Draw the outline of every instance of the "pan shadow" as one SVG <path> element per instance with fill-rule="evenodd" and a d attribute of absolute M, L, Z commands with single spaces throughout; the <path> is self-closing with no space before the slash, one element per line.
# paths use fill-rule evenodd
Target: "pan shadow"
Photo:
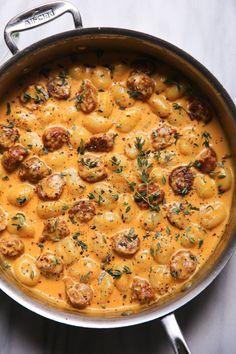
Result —
<path fill-rule="evenodd" d="M 79 353 L 90 354 L 100 353 L 105 354 L 110 354 L 112 349 L 112 354 L 173 354 L 172 350 L 160 321 L 156 320 L 145 324 L 125 328 L 115 329 L 97 330 L 72 327 L 54 322 L 41 317 L 26 309 L 16 303 L 1 292 L 0 310 L 1 316 L 0 326 L 1 340 L 0 354 L 62 354 L 66 353 L 75 354 Z M 180 309 L 176 313 L 177 317 L 187 341 L 195 327 L 201 323 L 200 318 L 204 318 L 204 313 L 209 302 L 213 301 L 215 290 L 218 282 L 216 280 L 212 285 L 194 300 Z"/>

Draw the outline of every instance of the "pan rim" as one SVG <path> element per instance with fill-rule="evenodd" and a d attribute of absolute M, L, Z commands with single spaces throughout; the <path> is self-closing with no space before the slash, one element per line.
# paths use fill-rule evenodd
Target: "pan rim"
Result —
<path fill-rule="evenodd" d="M 36 300 L 25 294 L 19 289 L 0 277 L 0 289 L 18 303 L 37 314 L 49 319 L 62 323 L 80 327 L 93 328 L 114 328 L 123 327 L 140 324 L 160 318 L 173 312 L 181 307 L 193 299 L 198 295 L 208 286 L 209 286 L 216 277 L 222 270 L 231 257 L 236 246 L 236 240 L 232 237 L 226 248 L 219 258 L 218 262 L 200 282 L 192 290 L 171 303 L 163 307 L 163 309 L 150 309 L 148 313 L 140 312 L 134 315 L 116 318 L 100 318 L 84 316 L 83 314 L 76 315 L 57 310 L 50 306 L 47 307 Z M 22 58 L 40 48 L 46 47 L 50 44 L 55 44 L 63 40 L 77 36 L 100 35 L 126 36 L 127 37 L 144 41 L 167 49 L 183 59 L 204 75 L 207 80 L 221 96 L 232 116 L 236 117 L 236 108 L 232 99 L 222 85 L 208 69 L 197 60 L 185 51 L 170 43 L 157 37 L 141 32 L 122 28 L 108 27 L 92 27 L 88 28 L 82 28 L 64 32 L 48 37 L 30 45 L 17 53 L 7 61 L 0 67 L 0 76 Z"/>

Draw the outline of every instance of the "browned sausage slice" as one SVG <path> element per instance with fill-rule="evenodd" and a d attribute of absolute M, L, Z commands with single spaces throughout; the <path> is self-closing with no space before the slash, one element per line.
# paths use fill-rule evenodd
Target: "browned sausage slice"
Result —
<path fill-rule="evenodd" d="M 64 266 L 63 265 L 61 258 L 56 256 L 55 254 L 48 252 L 46 252 L 42 254 L 41 255 L 37 260 L 36 263 L 37 268 L 39 269 L 41 273 L 47 277 L 54 276 L 61 274 L 63 271 Z"/>
<path fill-rule="evenodd" d="M 127 86 L 130 91 L 130 96 L 137 99 L 144 101 L 146 101 L 150 98 L 154 91 L 155 85 L 155 84 L 152 78 L 151 78 L 147 75 L 143 73 L 134 73 L 128 78 L 127 82 Z"/>
<path fill-rule="evenodd" d="M 97 91 L 96 87 L 92 84 L 90 80 L 83 80 L 79 91 L 76 95 L 77 102 L 76 107 L 80 109 L 85 113 L 90 113 L 96 109 L 98 102 L 97 95 Z"/>
<path fill-rule="evenodd" d="M 70 231 L 67 225 L 66 221 L 59 217 L 58 217 L 48 219 L 44 222 L 44 226 L 41 238 L 40 239 L 41 242 L 46 241 L 44 240 L 58 241 L 62 239 L 70 234 Z"/>
<path fill-rule="evenodd" d="M 84 199 L 86 200 L 81 200 L 74 205 L 69 211 L 69 215 L 70 219 L 76 222 L 87 222 L 91 220 L 95 216 L 95 212 L 96 212 L 94 204 L 89 200 Z"/>
<path fill-rule="evenodd" d="M 50 97 L 53 97 L 60 100 L 64 99 L 65 101 L 70 95 L 70 86 L 68 80 L 65 78 L 56 77 L 56 78 L 49 80 L 47 84 L 47 89 Z"/>
<path fill-rule="evenodd" d="M 66 293 L 69 301 L 72 306 L 78 308 L 82 309 L 91 304 L 91 303 L 93 296 L 93 292 L 92 287 L 88 284 L 75 282 L 70 279 L 67 278 L 65 282 Z"/>
<path fill-rule="evenodd" d="M 169 183 L 171 187 L 175 194 L 181 195 L 184 196 L 188 194 L 192 188 L 194 177 L 192 172 L 188 166 L 180 166 L 172 170 L 172 171 L 169 177 Z"/>
<path fill-rule="evenodd" d="M 32 183 L 36 183 L 40 180 L 46 177 L 51 173 L 51 169 L 41 160 L 37 157 L 32 157 L 32 158 L 25 160 L 21 165 L 19 169 L 19 176 L 21 180 L 27 180 Z"/>
<path fill-rule="evenodd" d="M 89 154 L 85 154 L 78 162 L 78 173 L 81 178 L 88 182 L 93 183 L 102 180 L 107 177 L 107 172 L 106 174 L 105 166 L 101 158 L 97 156 Z"/>
<path fill-rule="evenodd" d="M 170 146 L 175 143 L 176 139 L 177 131 L 169 125 L 165 124 L 162 125 L 162 126 L 152 131 L 151 136 L 151 142 L 153 147 L 155 151 L 164 149 Z"/>
<path fill-rule="evenodd" d="M 214 150 L 210 147 L 205 149 L 200 153 L 200 154 L 198 159 L 194 162 L 194 167 L 196 168 L 203 173 L 207 173 L 206 174 L 211 172 L 214 171 L 217 165 L 217 156 Z"/>
<path fill-rule="evenodd" d="M 65 128 L 61 127 L 50 127 L 46 129 L 42 137 L 43 143 L 45 148 L 49 151 L 51 152 L 60 149 L 64 144 L 68 144 L 70 140 L 70 136 L 69 133 Z"/>
<path fill-rule="evenodd" d="M 187 110 L 190 117 L 193 120 L 201 121 L 206 124 L 207 123 L 211 120 L 213 116 L 213 112 L 211 106 L 205 101 L 201 99 L 195 98 L 190 103 Z"/>
<path fill-rule="evenodd" d="M 13 145 L 9 147 L 9 149 L 4 152 L 2 158 L 2 162 L 1 160 L 2 165 L 7 171 L 12 172 L 17 169 L 23 160 L 27 157 L 29 153 L 27 149 L 23 146 L 18 144 L 17 145 Z"/>
<path fill-rule="evenodd" d="M 131 288 L 131 299 L 137 301 L 138 301 L 141 303 L 148 303 L 154 300 L 155 297 L 154 292 L 148 280 L 145 279 L 140 277 L 135 277 L 133 280 Z"/>
<path fill-rule="evenodd" d="M 8 148 L 12 145 L 18 140 L 20 135 L 17 129 L 15 129 L 2 125 L 0 127 L 0 149 L 3 150 L 7 149 Z"/>
<path fill-rule="evenodd" d="M 0 254 L 2 254 L 5 256 L 10 257 L 14 257 L 18 256 L 23 253 L 24 249 L 24 245 L 22 241 L 18 238 L 14 236 L 10 236 L 8 237 L 2 237 L 0 240 Z"/>
<path fill-rule="evenodd" d="M 43 200 L 58 200 L 60 197 L 63 191 L 65 184 L 64 180 L 63 179 L 60 175 L 61 174 L 53 174 L 43 179 L 38 183 L 37 188 L 37 193 L 39 198 Z"/>
<path fill-rule="evenodd" d="M 93 135 L 90 139 L 86 144 L 85 147 L 87 151 L 94 152 L 108 152 L 112 150 L 113 146 L 113 139 L 112 135 L 104 134 L 96 134 L 98 135 Z"/>
<path fill-rule="evenodd" d="M 149 183 L 151 184 L 142 184 L 137 187 L 134 197 L 135 202 L 136 202 L 141 209 L 151 209 L 153 210 L 158 209 L 158 206 L 164 199 L 165 194 L 163 190 L 160 189 L 158 185 L 154 183 Z"/>
<path fill-rule="evenodd" d="M 197 259 L 190 251 L 184 250 L 180 250 L 173 254 L 170 261 L 170 267 L 171 275 L 175 278 L 181 280 L 185 280 L 189 278 L 195 271 L 197 267 Z"/>
<path fill-rule="evenodd" d="M 138 236 L 133 228 L 132 228 L 120 232 L 113 236 L 112 239 L 112 249 L 119 254 L 125 256 L 133 255 L 138 251 L 140 244 L 140 240 Z"/>

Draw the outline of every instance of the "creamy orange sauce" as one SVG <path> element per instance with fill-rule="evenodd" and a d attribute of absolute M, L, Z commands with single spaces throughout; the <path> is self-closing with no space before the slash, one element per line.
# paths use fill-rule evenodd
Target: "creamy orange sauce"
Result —
<path fill-rule="evenodd" d="M 34 75 L 22 79 L 15 89 L 8 93 L 0 105 L 1 124 L 13 126 L 18 130 L 20 137 L 16 144 L 21 144 L 30 152 L 24 161 L 36 155 L 51 169 L 51 173 L 59 173 L 65 183 L 63 191 L 58 200 L 50 201 L 40 200 L 36 190 L 38 185 L 19 178 L 19 168 L 10 173 L 0 164 L 0 185 L 1 205 L 8 217 L 6 228 L 0 233 L 0 240 L 13 234 L 24 243 L 24 253 L 13 257 L 1 255 L 3 270 L 7 272 L 21 285 L 28 287 L 40 297 L 46 298 L 61 307 L 72 307 L 65 290 L 65 278 L 77 283 L 85 283 L 92 287 L 93 297 L 85 309 L 92 312 L 119 311 L 133 311 L 154 302 L 162 302 L 181 291 L 212 254 L 225 229 L 229 216 L 233 191 L 233 179 L 229 148 L 223 132 L 215 116 L 208 124 L 190 118 L 188 107 L 196 92 L 190 92 L 191 85 L 188 81 L 175 73 L 169 68 L 157 64 L 154 72 L 150 74 L 155 86 L 151 97 L 144 101 L 127 87 L 127 81 L 133 71 L 134 56 L 121 57 L 107 53 L 97 56 L 92 53 L 83 57 L 61 60 L 56 63 L 50 63 Z M 29 103 L 36 100 L 27 98 L 30 94 L 28 85 L 38 85 L 46 89 L 48 80 L 58 75 L 71 86 L 68 99 L 60 99 L 46 96 L 44 101 Z M 64 267 L 58 276 L 44 275 L 36 266 L 27 270 L 19 270 L 19 260 L 29 254 L 34 265 L 44 252 L 50 252 L 60 259 Z M 78 173 L 78 161 L 84 158 L 88 153 L 100 157 L 105 167 L 106 177 L 97 182 L 87 182 Z M 169 183 L 169 176 L 177 166 L 189 165 L 193 176 L 193 183 L 189 193 L 175 194 Z M 117 233 L 127 229 L 141 242 L 135 254 L 127 256 L 117 253 L 112 245 L 112 239 Z M 42 136 L 47 128 L 52 126 L 64 127 L 70 134 L 70 142 L 51 152 L 43 146 Z M 134 197 L 139 185 L 145 185 L 155 183 L 166 195 L 157 207 L 151 203 L 143 209 Z M 190 251 L 197 268 L 183 280 L 170 266 L 173 255 L 178 250 Z M 48 218 L 60 217 L 66 222 L 70 234 L 64 238 L 56 237 L 52 240 L 41 241 L 44 225 Z M 89 200 L 95 206 L 95 215 L 87 222 L 74 222 L 68 213 L 74 204 L 83 199 Z M 80 107 L 83 97 L 78 96 L 83 80 L 89 80 L 96 89 L 97 104 L 91 113 L 84 113 Z M 173 143 L 165 148 L 154 150 L 151 132 L 164 124 L 176 130 Z M 213 147 L 217 157 L 217 165 L 211 173 L 201 173 L 194 164 L 199 154 L 208 146 Z M 112 147 L 109 152 L 87 152 L 84 146 L 94 134 L 113 134 Z M 142 301 L 134 296 L 132 288 L 133 280 L 137 276 L 147 280 L 154 297 L 149 301 Z M 174 226 L 167 217 L 168 207 L 173 202 L 183 203 L 189 210 L 182 216 L 178 208 L 174 210 L 179 221 L 184 224 L 181 228 Z M 26 228 L 15 225 L 20 221 L 13 218 L 19 213 L 24 213 Z M 144 181 L 143 168 L 139 166 L 142 158 L 149 163 L 146 169 L 148 183 Z M 83 263 L 85 257 L 93 261 L 92 269 Z M 23 92 L 27 94 L 24 103 L 20 97 Z M 20 273 L 25 271 L 26 275 L 22 277 Z"/>

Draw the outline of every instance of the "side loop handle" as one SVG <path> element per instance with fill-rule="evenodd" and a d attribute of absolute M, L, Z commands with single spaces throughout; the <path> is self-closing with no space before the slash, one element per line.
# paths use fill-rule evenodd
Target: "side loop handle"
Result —
<path fill-rule="evenodd" d="M 72 14 L 75 28 L 79 28 L 82 27 L 82 22 L 80 14 L 77 8 L 72 3 L 65 1 L 55 1 L 32 9 L 21 13 L 10 20 L 7 24 L 4 30 L 4 38 L 6 43 L 12 54 L 16 54 L 19 50 L 16 44 L 12 35 L 17 32 L 22 32 L 45 24 L 46 23 L 50 22 L 64 14 L 68 12 Z"/>
<path fill-rule="evenodd" d="M 162 318 L 161 319 L 162 324 L 164 327 L 171 342 L 175 354 L 191 354 L 191 352 L 184 338 L 176 319 L 174 313 L 172 313 Z"/>

